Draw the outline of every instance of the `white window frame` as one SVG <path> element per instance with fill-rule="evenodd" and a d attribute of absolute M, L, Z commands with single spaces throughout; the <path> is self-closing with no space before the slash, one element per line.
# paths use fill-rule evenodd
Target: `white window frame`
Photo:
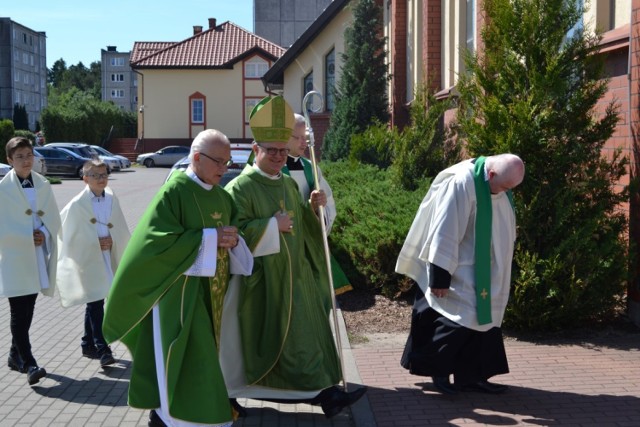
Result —
<path fill-rule="evenodd" d="M 112 57 L 110 62 L 112 66 L 124 66 L 124 58 L 122 57 Z"/>
<path fill-rule="evenodd" d="M 123 93 L 125 92 L 124 89 L 112 89 L 111 92 L 111 98 L 117 99 L 122 98 L 124 98 L 125 94 Z"/>
<path fill-rule="evenodd" d="M 244 63 L 244 78 L 260 78 L 268 71 L 269 67 L 269 63 L 265 60 L 259 57 L 254 57 Z"/>
<path fill-rule="evenodd" d="M 111 76 L 111 81 L 114 82 L 124 82 L 124 74 L 122 73 L 112 73 Z"/>
<path fill-rule="evenodd" d="M 204 98 L 195 98 L 191 100 L 191 123 L 199 124 L 200 123 L 204 123 Z"/>

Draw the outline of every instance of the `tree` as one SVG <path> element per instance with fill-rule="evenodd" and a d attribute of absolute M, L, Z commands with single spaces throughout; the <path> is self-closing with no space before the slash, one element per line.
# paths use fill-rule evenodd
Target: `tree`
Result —
<path fill-rule="evenodd" d="M 526 180 L 514 191 L 518 226 L 518 239 L 514 261 L 512 298 L 506 317 L 508 324 L 521 329 L 553 329 L 583 325 L 611 314 L 622 297 L 627 274 L 624 236 L 626 220 L 617 207 L 628 198 L 627 189 L 615 188 L 628 163 L 618 150 L 604 156 L 602 150 L 617 124 L 617 105 L 611 102 L 604 112 L 598 113 L 594 108 L 607 90 L 607 80 L 603 78 L 603 58 L 597 53 L 600 35 L 584 32 L 580 24 L 584 12 L 578 2 L 563 0 L 485 0 L 484 50 L 481 55 L 467 54 L 465 62 L 469 72 L 461 76 L 458 86 L 460 97 L 458 120 L 462 138 L 466 139 L 468 151 L 473 155 L 487 155 L 503 152 L 520 154 L 526 164 Z"/>
<path fill-rule="evenodd" d="M 16 130 L 29 130 L 29 124 L 28 113 L 25 106 L 17 103 L 14 106 L 13 116 L 13 120 L 14 126 Z"/>
<path fill-rule="evenodd" d="M 99 100 L 88 92 L 73 88 L 57 97 L 55 104 L 44 109 L 41 116 L 41 124 L 48 141 L 80 141 L 92 144 L 101 145 L 110 133 L 112 126 L 115 130 L 114 136 L 121 136 L 128 137 L 133 135 L 127 133 L 135 130 L 136 114 L 122 110 L 112 103 Z"/>
<path fill-rule="evenodd" d="M 101 65 L 100 61 L 91 62 L 89 69 L 81 62 L 76 65 L 66 66 L 66 62 L 61 58 L 56 61 L 48 72 L 48 80 L 51 86 L 50 95 L 55 100 L 56 96 L 69 91 L 73 88 L 87 92 L 97 98 L 101 98 Z"/>
<path fill-rule="evenodd" d="M 335 107 L 332 113 L 330 126 L 323 140 L 323 157 L 330 160 L 348 158 L 352 134 L 362 133 L 367 127 L 375 122 L 386 123 L 388 119 L 388 106 L 386 94 L 387 76 L 387 67 L 385 63 L 384 37 L 382 35 L 382 11 L 373 0 L 355 0 L 353 11 L 354 18 L 353 25 L 345 30 L 345 51 L 342 55 L 343 62 L 342 73 L 335 95 Z"/>

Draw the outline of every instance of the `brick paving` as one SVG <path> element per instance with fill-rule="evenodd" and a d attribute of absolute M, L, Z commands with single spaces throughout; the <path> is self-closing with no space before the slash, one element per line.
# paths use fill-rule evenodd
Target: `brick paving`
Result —
<path fill-rule="evenodd" d="M 511 386 L 504 395 L 490 395 L 470 392 L 446 397 L 435 391 L 429 378 L 410 375 L 398 364 L 404 347 L 400 339 L 395 345 L 376 348 L 375 343 L 353 349 L 361 380 L 370 387 L 367 395 L 378 426 L 499 426 L 509 425 L 536 426 L 640 426 L 640 333 L 627 333 L 583 341 L 577 340 L 553 342 L 528 342 L 509 339 L 505 342 L 511 373 L 495 377 L 493 381 Z"/>
<path fill-rule="evenodd" d="M 367 344 L 352 347 L 345 342 L 344 357 L 348 383 L 369 385 L 369 393 L 349 410 L 327 421 L 319 408 L 308 405 L 287 405 L 241 399 L 240 403 L 248 407 L 249 417 L 236 422 L 233 426 L 298 427 L 332 426 L 336 427 L 480 426 L 528 425 L 545 426 L 640 426 L 640 333 L 629 333 L 592 340 L 542 343 L 506 340 L 511 373 L 496 380 L 512 387 L 506 394 L 497 396 L 467 393 L 452 397 L 440 395 L 433 390 L 430 379 L 410 375 L 398 365 L 405 336 L 390 340 L 378 340 L 372 335 Z M 0 300 L 0 426 L 146 426 L 148 412 L 127 407 L 127 389 L 130 372 L 130 358 L 124 346 L 117 344 L 113 347 L 118 362 L 113 368 L 101 369 L 97 361 L 81 357 L 79 344 L 82 331 L 84 307 L 61 308 L 58 297 L 50 298 L 38 296 L 31 336 L 35 357 L 49 374 L 34 387 L 27 386 L 25 375 L 9 370 L 6 365 L 10 341 L 8 302 Z M 169 170 L 137 168 L 131 171 L 112 174 L 110 185 L 119 197 L 129 224 L 132 229 Z M 63 207 L 83 186 L 80 180 L 63 180 L 63 184 L 53 187 L 59 207 Z"/>

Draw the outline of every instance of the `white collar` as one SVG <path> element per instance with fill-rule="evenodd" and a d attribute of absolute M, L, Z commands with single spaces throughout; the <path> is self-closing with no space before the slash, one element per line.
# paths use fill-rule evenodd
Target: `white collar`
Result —
<path fill-rule="evenodd" d="M 204 189 L 208 191 L 212 189 L 214 186 L 210 184 L 208 184 L 202 181 L 196 174 L 191 167 L 190 165 L 185 171 L 185 172 L 189 178 L 190 178 L 200 186 Z"/>
<path fill-rule="evenodd" d="M 253 167 L 253 168 L 261 175 L 272 180 L 276 180 L 280 179 L 282 175 L 281 172 L 279 172 L 275 175 L 271 175 L 267 173 L 260 169 L 256 162 L 255 164 L 254 162 Z"/>

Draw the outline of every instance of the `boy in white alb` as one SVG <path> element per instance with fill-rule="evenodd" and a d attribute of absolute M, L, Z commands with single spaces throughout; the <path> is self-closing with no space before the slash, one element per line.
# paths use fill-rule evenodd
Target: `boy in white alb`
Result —
<path fill-rule="evenodd" d="M 14 167 L 0 182 L 0 206 L 2 206 L 2 221 L 0 221 L 0 297 L 7 297 L 10 305 L 10 325 L 12 341 L 8 359 L 8 367 L 12 370 L 27 374 L 28 385 L 37 384 L 46 374 L 46 370 L 38 365 L 31 351 L 29 331 L 33 319 L 35 304 L 38 293 L 53 297 L 56 278 L 57 238 L 60 227 L 60 217 L 53 193 L 47 179 L 32 170 L 34 159 L 33 146 L 27 138 L 15 137 L 8 141 L 6 148 L 7 161 Z"/>
<path fill-rule="evenodd" d="M 103 336 L 102 329 L 104 314 L 104 300 L 108 294 L 114 275 L 130 236 L 129 230 L 117 198 L 108 186 L 108 177 L 107 166 L 98 159 L 86 162 L 83 168 L 83 180 L 88 185 L 61 210 L 62 230 L 59 239 L 59 250 L 57 284 L 63 306 L 68 307 L 86 303 L 84 326 L 84 334 L 81 342 L 82 356 L 99 360 L 102 367 L 115 363 L 111 350 Z"/>

